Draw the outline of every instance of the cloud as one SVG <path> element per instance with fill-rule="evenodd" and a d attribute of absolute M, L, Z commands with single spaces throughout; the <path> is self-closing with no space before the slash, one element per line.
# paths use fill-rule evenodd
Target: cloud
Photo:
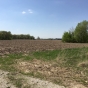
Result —
<path fill-rule="evenodd" d="M 27 14 L 28 13 L 32 14 L 34 12 L 30 9 L 27 10 L 29 11 L 22 11 L 22 14 Z"/>
<path fill-rule="evenodd" d="M 28 11 L 31 15 L 33 12 L 30 8 Z"/>
<path fill-rule="evenodd" d="M 23 10 L 22 14 L 26 14 L 25 10 L 24 12 Z"/>

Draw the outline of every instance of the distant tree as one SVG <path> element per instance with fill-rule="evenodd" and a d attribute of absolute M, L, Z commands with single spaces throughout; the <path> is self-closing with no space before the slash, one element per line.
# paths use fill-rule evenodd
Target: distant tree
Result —
<path fill-rule="evenodd" d="M 28 33 L 26 36 L 25 34 L 25 39 L 31 39 L 31 37 Z"/>
<path fill-rule="evenodd" d="M 76 42 L 80 42 L 83 43 L 88 42 L 88 21 L 85 20 L 77 24 L 77 25 L 75 29 L 74 35 L 76 40 Z"/>
<path fill-rule="evenodd" d="M 18 39 L 18 37 L 15 33 L 13 36 L 12 34 L 12 39 Z"/>
<path fill-rule="evenodd" d="M 37 40 L 40 40 L 40 37 L 38 35 Z"/>
<path fill-rule="evenodd" d="M 31 41 L 32 40 L 35 40 L 35 37 L 34 36 L 30 36 Z"/>
<path fill-rule="evenodd" d="M 64 32 L 62 39 L 63 42 L 71 42 L 72 41 L 72 37 L 70 32 Z"/>
<path fill-rule="evenodd" d="M 72 27 L 69 31 L 69 33 L 71 37 L 71 38 L 70 42 L 74 42 L 72 43 L 76 42 L 74 35 L 74 30 L 76 30 Z"/>
<path fill-rule="evenodd" d="M 11 40 L 12 39 L 12 35 L 10 31 L 0 31 L 0 40 Z"/>
<path fill-rule="evenodd" d="M 34 40 L 35 39 L 34 36 L 30 36 L 29 34 L 22 34 L 16 35 L 16 34 L 11 36 L 13 37 L 11 38 L 16 39 L 27 39 Z"/>
<path fill-rule="evenodd" d="M 71 30 L 68 32 L 64 32 L 63 36 L 62 37 L 62 41 L 65 42 L 73 42 L 84 43 L 88 42 L 88 21 L 85 20 L 77 24 L 76 28 L 74 29 L 76 30 Z"/>

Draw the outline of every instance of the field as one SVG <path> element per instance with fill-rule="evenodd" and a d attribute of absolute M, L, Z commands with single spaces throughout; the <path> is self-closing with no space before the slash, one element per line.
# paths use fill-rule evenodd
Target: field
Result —
<path fill-rule="evenodd" d="M 83 43 L 63 43 L 59 40 L 0 40 L 0 55 L 8 54 L 15 53 L 28 53 L 32 51 L 37 51 L 52 50 L 56 50 L 60 49 L 73 48 L 84 47 L 88 47 L 88 44 L 86 43 L 87 44 Z"/>
<path fill-rule="evenodd" d="M 26 87 L 32 85 L 27 85 L 26 82 L 22 81 L 25 78 L 22 78 L 23 76 L 20 78 L 21 75 L 29 76 L 31 77 L 38 78 L 52 82 L 56 84 L 58 84 L 66 87 L 67 88 L 88 88 L 88 43 L 63 43 L 59 40 L 2 40 L 4 41 L 0 41 L 0 69 L 10 72 L 10 74 L 8 74 L 8 77 L 11 82 L 19 88 L 38 88 L 36 87 Z M 24 84 L 26 85 L 23 85 Z"/>

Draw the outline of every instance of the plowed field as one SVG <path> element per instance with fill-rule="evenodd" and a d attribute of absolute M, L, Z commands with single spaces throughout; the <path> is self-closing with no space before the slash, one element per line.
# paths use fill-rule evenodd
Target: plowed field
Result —
<path fill-rule="evenodd" d="M 0 55 L 3 55 L 11 53 L 21 53 L 19 52 L 23 53 L 27 53 L 33 51 L 38 51 L 51 50 L 58 49 L 71 48 L 84 47 L 88 47 L 88 43 L 62 43 L 61 40 L 0 40 Z"/>

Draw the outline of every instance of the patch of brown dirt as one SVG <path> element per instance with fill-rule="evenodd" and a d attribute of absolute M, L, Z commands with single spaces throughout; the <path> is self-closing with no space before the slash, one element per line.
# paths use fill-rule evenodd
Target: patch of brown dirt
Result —
<path fill-rule="evenodd" d="M 7 72 L 0 70 L 0 88 L 18 88 L 12 84 L 8 79 L 8 78 L 7 74 L 10 72 Z"/>
<path fill-rule="evenodd" d="M 81 84 L 77 84 L 76 82 L 76 84 L 72 83 L 70 87 L 71 88 L 87 88 Z"/>
<path fill-rule="evenodd" d="M 67 86 L 69 88 L 73 88 L 69 86 L 72 86 L 71 82 L 72 83 L 77 83 L 75 80 L 75 78 L 83 78 L 84 77 L 81 73 L 81 72 L 76 71 L 72 70 L 69 66 L 69 68 L 63 67 L 63 68 L 57 65 L 59 64 L 56 63 L 51 61 L 50 63 L 50 61 L 48 62 L 43 61 L 35 59 L 36 60 L 28 61 L 30 62 L 24 61 L 18 61 L 17 65 L 16 65 L 19 70 L 24 73 L 30 73 L 28 74 L 32 73 L 34 77 L 38 77 L 37 76 L 41 78 L 43 77 L 44 79 L 57 83 Z M 76 87 L 79 88 L 81 87 Z M 74 88 L 76 88 L 75 86 Z"/>
<path fill-rule="evenodd" d="M 84 62 L 79 62 L 78 65 L 78 67 L 84 67 L 88 66 L 88 61 L 82 61 Z"/>

